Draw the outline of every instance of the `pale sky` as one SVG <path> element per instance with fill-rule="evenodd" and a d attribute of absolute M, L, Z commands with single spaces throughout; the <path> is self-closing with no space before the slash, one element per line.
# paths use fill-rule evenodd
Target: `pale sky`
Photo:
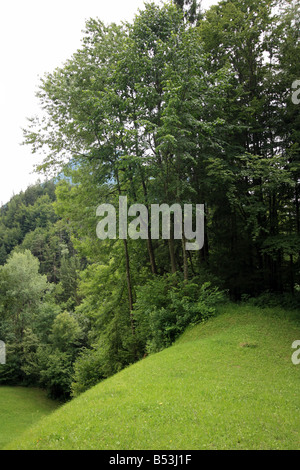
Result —
<path fill-rule="evenodd" d="M 0 188 L 0 206 L 8 201 L 11 197 L 35 182 L 40 177 L 33 170 L 33 166 L 42 159 L 32 154 L 29 147 L 20 145 L 23 139 L 22 128 L 26 126 L 26 118 L 39 113 L 39 106 L 35 93 L 39 84 L 39 77 L 61 65 L 80 47 L 85 21 L 91 17 L 97 17 L 106 23 L 132 20 L 139 8 L 143 10 L 144 0 L 53 0 L 49 2 L 43 2 L 39 0 L 12 0 L 0 2 L 0 61 L 1 65 L 0 82 Z M 203 0 L 202 4 L 205 9 L 212 4 L 216 4 L 218 0 Z M 159 4 L 161 0 L 153 0 Z"/>

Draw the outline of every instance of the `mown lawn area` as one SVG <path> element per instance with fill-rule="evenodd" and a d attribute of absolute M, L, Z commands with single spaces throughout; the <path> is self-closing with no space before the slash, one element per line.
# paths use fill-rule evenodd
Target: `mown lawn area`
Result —
<path fill-rule="evenodd" d="M 18 438 L 26 429 L 34 424 L 39 420 L 53 411 L 58 407 L 57 403 L 47 398 L 45 393 L 38 389 L 19 387 L 0 386 L 0 450 L 12 440 Z"/>

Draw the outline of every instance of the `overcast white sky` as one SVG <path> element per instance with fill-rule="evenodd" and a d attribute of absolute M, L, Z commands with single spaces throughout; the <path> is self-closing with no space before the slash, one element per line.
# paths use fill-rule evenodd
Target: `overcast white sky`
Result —
<path fill-rule="evenodd" d="M 12 195 L 20 192 L 36 181 L 39 177 L 36 173 L 32 174 L 34 166 L 39 160 L 36 155 L 32 155 L 29 147 L 20 145 L 23 139 L 22 128 L 26 126 L 26 118 L 39 113 L 38 103 L 35 94 L 39 81 L 39 77 L 61 65 L 80 47 L 82 34 L 86 20 L 91 17 L 97 17 L 107 23 L 132 19 L 139 8 L 143 10 L 144 0 L 53 0 L 49 2 L 43 2 L 39 0 L 12 0 L 0 2 L 0 62 L 1 66 L 0 85 L 0 206 L 8 201 Z M 203 0 L 202 4 L 204 8 L 217 3 L 217 0 Z M 156 4 L 161 0 L 155 0 Z"/>

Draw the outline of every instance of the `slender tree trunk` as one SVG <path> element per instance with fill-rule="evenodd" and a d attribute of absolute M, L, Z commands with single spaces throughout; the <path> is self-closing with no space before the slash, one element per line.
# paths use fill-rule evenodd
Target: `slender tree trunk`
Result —
<path fill-rule="evenodd" d="M 188 263 L 187 256 L 186 245 L 186 241 L 184 235 L 182 237 L 182 243 L 183 259 L 184 277 L 184 281 L 187 282 L 188 280 Z"/>
<path fill-rule="evenodd" d="M 296 180 L 295 189 L 295 199 L 296 217 L 296 224 L 297 234 L 300 234 L 300 226 L 299 201 L 299 193 L 298 184 Z"/>
<path fill-rule="evenodd" d="M 151 269 L 152 274 L 157 274 L 157 268 L 155 258 L 152 241 L 151 236 L 151 231 L 149 225 L 148 228 L 148 233 L 147 246 L 150 263 Z"/>
<path fill-rule="evenodd" d="M 149 221 L 148 222 L 148 232 L 147 247 L 149 258 L 152 274 L 157 274 L 157 269 L 153 247 L 151 236 L 151 229 Z M 142 169 L 140 169 L 141 178 L 143 189 L 145 201 L 147 205 L 148 213 L 149 214 L 148 194 L 146 185 L 142 171 Z"/>
<path fill-rule="evenodd" d="M 155 258 L 151 236 L 151 230 L 149 222 L 148 225 L 148 232 L 147 247 L 152 274 L 157 274 L 157 269 L 156 265 Z M 148 195 L 143 168 L 142 165 L 138 165 L 141 180 L 143 189 L 145 202 L 147 206 L 148 212 L 149 215 Z M 136 111 L 134 111 L 134 125 L 136 132 L 137 133 L 139 132 L 138 131 Z M 137 155 L 138 157 L 140 153 L 139 150 L 138 141 L 136 137 L 135 142 L 136 157 Z"/>
<path fill-rule="evenodd" d="M 128 245 L 127 239 L 123 239 L 124 248 L 125 254 L 126 278 L 127 282 L 128 296 L 130 315 L 130 318 L 132 334 L 135 335 L 135 329 L 133 315 L 133 295 L 132 284 L 130 268 L 130 263 Z M 116 177 L 118 189 L 119 196 L 121 196 L 121 190 L 118 172 L 116 172 Z"/>
<path fill-rule="evenodd" d="M 128 295 L 130 314 L 130 318 L 132 334 L 134 335 L 135 333 L 135 329 L 133 315 L 133 297 L 132 286 L 130 270 L 130 263 L 129 258 L 128 243 L 126 239 L 123 240 L 124 246 L 125 255 L 126 271 L 127 285 L 128 291 Z"/>
<path fill-rule="evenodd" d="M 174 240 L 174 236 L 173 227 L 171 227 L 170 235 L 170 239 L 168 241 L 169 250 L 171 266 L 171 270 L 172 274 L 176 273 L 177 271 L 177 269 L 175 255 Z"/>
<path fill-rule="evenodd" d="M 291 293 L 294 294 L 294 282 L 295 284 L 294 275 L 294 269 L 293 260 L 293 256 L 294 255 L 290 254 L 290 283 Z"/>
<path fill-rule="evenodd" d="M 195 276 L 196 275 L 193 262 L 193 258 L 189 250 L 188 253 L 190 263 L 191 269 L 193 276 Z"/>
<path fill-rule="evenodd" d="M 208 266 L 209 262 L 209 245 L 208 238 L 207 221 L 207 217 L 208 211 L 206 203 L 205 206 L 204 225 L 204 245 L 203 247 L 199 252 L 200 263 L 205 262 Z"/>

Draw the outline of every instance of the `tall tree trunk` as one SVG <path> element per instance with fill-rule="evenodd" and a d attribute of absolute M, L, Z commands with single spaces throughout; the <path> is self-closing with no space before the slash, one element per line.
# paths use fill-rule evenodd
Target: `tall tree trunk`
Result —
<path fill-rule="evenodd" d="M 147 247 L 148 253 L 151 269 L 152 274 L 157 274 L 157 269 L 156 265 L 155 258 L 151 236 L 151 230 L 149 222 L 148 225 L 148 232 Z M 148 212 L 149 215 L 149 212 L 148 195 L 143 168 L 143 166 L 139 164 L 138 167 L 142 184 L 145 202 L 147 206 Z M 136 110 L 134 110 L 134 125 L 137 135 L 138 133 L 138 128 L 137 121 Z M 135 144 L 136 156 L 140 155 L 137 137 L 135 140 Z"/>
<path fill-rule="evenodd" d="M 130 318 L 132 334 L 135 335 L 135 329 L 133 315 L 133 297 L 132 286 L 130 270 L 130 263 L 129 258 L 128 243 L 126 239 L 123 240 L 124 245 L 125 257 L 126 271 L 127 285 L 128 291 L 128 295 L 130 314 Z"/>
<path fill-rule="evenodd" d="M 151 269 L 152 274 L 157 274 L 157 268 L 155 258 L 152 241 L 151 236 L 151 231 L 149 225 L 148 226 L 148 233 L 147 246 L 150 263 Z"/>
<path fill-rule="evenodd" d="M 135 329 L 133 315 L 133 296 L 132 283 L 130 269 L 130 263 L 128 245 L 127 239 L 123 239 L 124 248 L 125 254 L 126 278 L 127 282 L 128 296 L 130 315 L 130 318 L 132 334 L 135 335 Z M 119 196 L 121 196 L 121 190 L 118 171 L 117 173 L 116 171 L 116 177 L 118 189 Z"/>
<path fill-rule="evenodd" d="M 208 211 L 207 204 L 205 204 L 204 207 L 205 207 L 204 212 L 205 210 L 204 217 L 204 244 L 202 249 L 200 250 L 199 251 L 199 256 L 200 264 L 205 263 L 208 265 L 209 263 L 209 247 L 208 234 L 207 225 Z"/>
<path fill-rule="evenodd" d="M 153 247 L 151 236 L 151 230 L 150 223 L 148 223 L 148 232 L 147 247 L 149 258 L 152 274 L 157 274 L 157 269 Z M 149 213 L 148 194 L 146 185 L 143 173 L 141 167 L 140 170 L 142 184 L 144 195 L 145 201 L 147 205 L 148 215 Z"/>
<path fill-rule="evenodd" d="M 293 256 L 294 255 L 290 254 L 290 285 L 291 293 L 294 294 L 294 286 L 295 282 L 294 277 L 294 269 Z"/>
<path fill-rule="evenodd" d="M 175 257 L 174 238 L 174 233 L 173 228 L 171 223 L 170 239 L 168 240 L 169 252 L 170 256 L 171 270 L 172 274 L 176 273 L 177 271 L 176 261 Z"/>
<path fill-rule="evenodd" d="M 188 262 L 187 258 L 186 243 L 185 237 L 183 234 L 182 238 L 182 242 L 183 260 L 184 277 L 184 281 L 187 282 L 188 280 Z"/>
<path fill-rule="evenodd" d="M 295 199 L 296 217 L 296 224 L 297 234 L 300 234 L 300 226 L 299 201 L 299 194 L 298 183 L 296 180 L 295 187 Z"/>

